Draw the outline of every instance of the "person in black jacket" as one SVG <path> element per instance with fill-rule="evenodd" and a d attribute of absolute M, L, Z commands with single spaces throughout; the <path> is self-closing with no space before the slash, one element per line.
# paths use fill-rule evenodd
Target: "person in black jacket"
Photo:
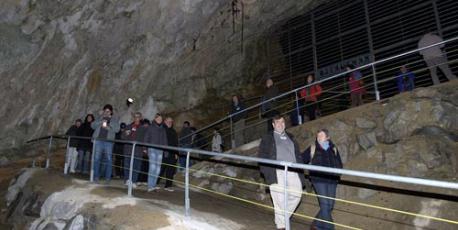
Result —
<path fill-rule="evenodd" d="M 165 150 L 163 159 L 164 165 L 162 168 L 161 177 L 166 177 L 165 185 L 164 189 L 171 192 L 175 190 L 172 189 L 174 175 L 176 171 L 176 166 L 179 153 L 178 151 L 170 150 Z M 178 147 L 178 135 L 176 131 L 173 127 L 173 119 L 170 117 L 166 117 L 165 121 L 164 121 L 168 145 L 174 147 Z"/>
<path fill-rule="evenodd" d="M 260 170 L 264 177 L 265 181 L 269 186 L 271 196 L 275 210 L 275 224 L 278 229 L 284 229 L 291 215 L 300 203 L 302 194 L 302 189 L 305 185 L 305 178 L 303 170 L 297 170 L 293 169 L 289 170 L 287 175 L 288 181 L 287 185 L 288 193 L 288 205 L 286 209 L 288 212 L 288 220 L 286 220 L 283 211 L 285 209 L 284 204 L 284 170 L 282 167 L 268 164 L 260 164 Z M 304 162 L 297 143 L 294 139 L 292 135 L 285 132 L 285 121 L 284 117 L 280 115 L 275 115 L 272 122 L 273 130 L 264 135 L 259 146 L 259 158 L 297 163 L 302 163 Z"/>
<path fill-rule="evenodd" d="M 153 191 L 159 189 L 159 187 L 156 187 L 161 168 L 163 153 L 163 149 L 157 148 L 148 148 L 149 167 L 148 178 L 148 192 Z M 162 115 L 158 113 L 155 117 L 150 126 L 146 129 L 145 135 L 144 142 L 149 144 L 160 145 L 164 146 L 168 144 L 167 139 L 165 128 L 163 126 L 163 120 Z"/>
<path fill-rule="evenodd" d="M 143 155 L 143 146 L 136 146 L 134 153 L 132 167 L 132 181 L 129 180 L 130 174 L 130 167 L 132 156 L 132 152 L 133 144 L 125 144 L 123 149 L 124 155 L 124 178 L 128 186 L 130 182 L 135 189 L 137 186 L 138 178 L 141 171 L 141 167 Z M 133 114 L 133 121 L 131 124 L 127 125 L 125 130 L 121 136 L 122 140 L 142 142 L 144 141 L 144 133 L 148 126 L 144 126 L 142 123 L 142 115 L 139 111 Z"/>
<path fill-rule="evenodd" d="M 234 129 L 234 143 L 231 143 L 233 147 L 237 147 L 243 145 L 245 140 L 244 134 L 245 124 L 245 119 L 247 114 L 245 110 L 245 106 L 238 95 L 234 95 L 232 96 L 231 117 Z"/>
<path fill-rule="evenodd" d="M 79 139 L 70 137 L 69 147 L 67 150 L 66 158 L 66 162 L 64 168 L 64 173 L 67 174 L 69 170 L 71 174 L 76 172 L 75 171 L 77 164 L 78 153 L 77 150 Z M 65 135 L 70 136 L 77 136 L 82 123 L 81 119 L 77 119 L 74 124 L 69 128 L 65 134 Z"/>
<path fill-rule="evenodd" d="M 89 173 L 90 163 L 90 157 L 92 150 L 93 146 L 92 145 L 92 141 L 89 139 L 80 139 L 78 145 L 77 149 L 78 151 L 78 163 L 77 170 L 82 172 L 83 173 L 87 174 Z M 85 119 L 84 122 L 81 126 L 81 127 L 77 133 L 78 136 L 83 137 L 88 137 L 88 138 L 92 137 L 94 131 L 91 127 L 91 123 L 95 120 L 93 114 L 88 114 Z"/>
<path fill-rule="evenodd" d="M 329 223 L 318 220 L 325 220 L 330 222 L 334 222 L 331 215 L 335 201 L 334 199 L 324 198 L 327 197 L 335 198 L 337 185 L 340 179 L 339 175 L 314 171 L 310 171 L 310 175 L 311 181 L 317 195 L 325 196 L 325 197 L 318 197 L 320 209 L 316 216 L 317 219 L 314 220 L 312 224 L 312 229 L 334 229 L 334 224 Z M 335 168 L 343 168 L 340 155 L 336 147 L 329 137 L 329 132 L 325 128 L 318 131 L 315 143 L 306 149 L 304 153 L 304 159 L 305 163 L 310 163 L 314 165 Z"/>
<path fill-rule="evenodd" d="M 269 100 L 271 99 L 278 96 L 279 94 L 279 90 L 277 86 L 275 86 L 273 80 L 269 77 L 266 81 L 266 89 L 265 93 L 262 97 L 261 102 L 262 102 L 261 109 L 261 113 L 262 117 L 267 119 L 267 129 L 268 131 L 272 131 L 272 125 L 271 127 L 272 119 L 273 117 L 279 114 L 279 113 L 276 109 L 277 104 L 277 100 Z"/>

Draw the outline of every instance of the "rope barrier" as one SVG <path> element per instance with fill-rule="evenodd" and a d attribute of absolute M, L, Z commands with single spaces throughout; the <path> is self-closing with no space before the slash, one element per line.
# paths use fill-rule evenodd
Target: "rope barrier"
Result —
<path fill-rule="evenodd" d="M 331 197 L 320 195 L 314 193 L 302 192 L 301 195 L 311 196 L 316 197 L 322 198 L 329 199 L 340 202 L 366 207 L 380 210 L 393 212 L 406 215 L 428 219 L 458 225 L 458 221 L 426 215 L 423 214 L 400 210 L 397 209 L 384 207 L 376 205 L 363 203 L 349 200 Z M 249 184 L 260 186 L 269 187 L 269 185 L 263 183 L 232 177 L 214 173 L 208 172 L 201 170 L 193 169 L 189 168 L 190 171 L 208 174 L 209 175 L 231 180 Z M 160 163 L 163 165 L 178 168 L 184 169 L 184 167 L 169 164 L 165 163 Z M 297 192 L 289 189 L 287 189 L 288 193 L 294 194 L 298 194 Z M 139 158 L 134 157 L 135 159 L 143 161 L 148 161 L 147 159 Z M 277 188 L 282 189 L 284 188 L 281 186 L 273 186 Z"/>

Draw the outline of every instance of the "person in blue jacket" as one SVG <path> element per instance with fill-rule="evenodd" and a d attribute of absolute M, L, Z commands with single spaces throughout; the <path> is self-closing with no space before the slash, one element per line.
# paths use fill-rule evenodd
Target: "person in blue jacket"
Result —
<path fill-rule="evenodd" d="M 407 67 L 403 65 L 403 66 L 400 67 L 400 71 L 396 77 L 398 90 L 399 92 L 400 93 L 408 91 L 412 91 L 415 87 L 415 85 L 414 81 L 415 77 L 414 73 L 409 70 L 408 69 Z"/>

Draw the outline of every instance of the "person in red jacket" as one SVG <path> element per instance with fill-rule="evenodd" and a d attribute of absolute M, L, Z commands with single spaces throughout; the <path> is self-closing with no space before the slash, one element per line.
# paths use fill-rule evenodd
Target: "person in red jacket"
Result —
<path fill-rule="evenodd" d="M 320 96 L 322 92 L 322 87 L 318 84 L 313 84 L 315 82 L 315 77 L 311 74 L 307 76 L 307 85 L 314 85 L 305 88 L 300 91 L 300 96 L 303 101 L 304 99 L 305 105 L 305 109 L 306 109 L 309 120 L 313 120 L 316 119 L 316 114 L 318 97 Z"/>
<path fill-rule="evenodd" d="M 363 104 L 363 100 L 362 98 L 366 91 L 364 87 L 363 79 L 362 74 L 359 70 L 356 70 L 348 74 L 348 82 L 350 90 L 351 100 L 351 107 L 355 107 Z M 347 71 L 352 71 L 355 67 L 352 65 L 348 65 L 346 68 Z"/>

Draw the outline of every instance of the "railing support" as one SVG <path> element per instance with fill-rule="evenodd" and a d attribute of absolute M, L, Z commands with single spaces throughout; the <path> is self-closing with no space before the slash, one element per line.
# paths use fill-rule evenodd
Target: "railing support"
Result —
<path fill-rule="evenodd" d="M 70 135 L 67 139 L 66 152 L 65 159 L 64 170 L 64 174 L 68 174 L 69 162 L 68 163 L 69 155 L 69 147 L 71 138 Z"/>
<path fill-rule="evenodd" d="M 50 158 L 51 150 L 52 146 L 53 136 L 50 136 L 48 147 L 47 157 L 46 162 L 45 168 L 48 169 L 50 165 Z"/>
<path fill-rule="evenodd" d="M 285 165 L 284 170 L 284 209 L 285 227 L 286 230 L 290 230 L 290 222 L 288 216 L 288 193 L 287 189 L 288 183 L 288 167 L 289 166 Z"/>
<path fill-rule="evenodd" d="M 376 73 L 375 65 L 374 64 L 370 65 L 372 66 L 372 72 L 373 76 L 374 88 L 376 99 L 378 102 L 380 99 L 380 92 L 378 90 L 378 86 L 377 82 Z"/>
<path fill-rule="evenodd" d="M 131 156 L 130 164 L 129 169 L 129 173 L 128 190 L 128 196 L 131 197 L 132 195 L 133 180 L 132 182 L 133 175 L 133 168 L 135 157 L 134 157 L 136 145 L 136 143 L 134 143 L 132 147 Z"/>
<path fill-rule="evenodd" d="M 233 150 L 236 146 L 235 145 L 234 133 L 233 126 L 233 120 L 231 115 L 230 118 L 230 130 L 231 146 Z"/>
<path fill-rule="evenodd" d="M 190 152 L 188 151 L 186 156 L 186 160 L 185 177 L 185 216 L 188 217 L 190 216 L 190 206 L 189 189 L 189 168 L 190 156 Z"/>
<path fill-rule="evenodd" d="M 93 146 L 91 158 L 91 165 L 90 178 L 90 182 L 94 182 L 94 167 L 95 153 L 97 140 L 95 138 L 93 141 Z"/>

